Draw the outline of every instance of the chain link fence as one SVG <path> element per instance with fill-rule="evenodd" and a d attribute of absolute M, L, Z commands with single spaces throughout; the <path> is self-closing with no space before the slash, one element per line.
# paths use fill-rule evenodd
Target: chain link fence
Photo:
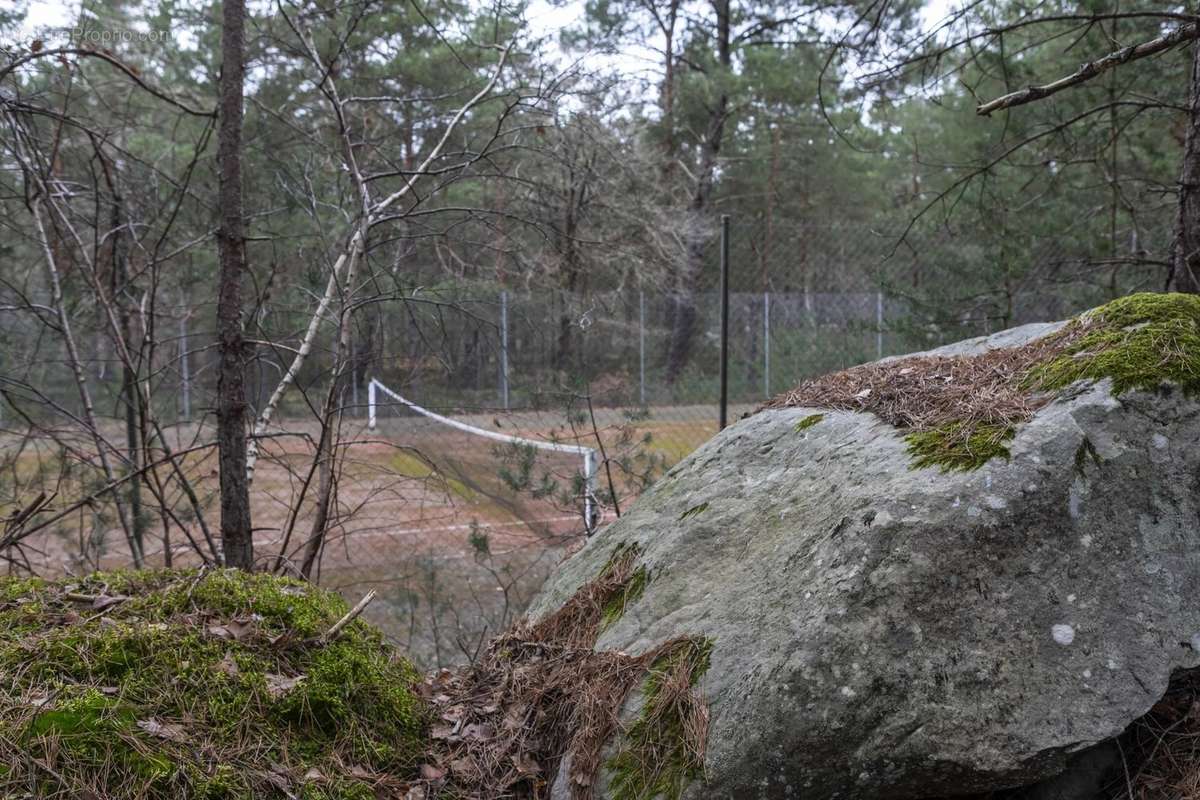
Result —
<path fill-rule="evenodd" d="M 380 594 L 367 613 L 418 660 L 431 666 L 471 658 L 488 636 L 509 624 L 564 553 L 582 541 L 591 514 L 601 523 L 615 518 L 665 471 L 718 432 L 721 322 L 716 236 L 701 274 L 690 287 L 663 279 L 586 292 L 454 281 L 365 304 L 357 316 L 349 375 L 343 387 L 333 480 L 337 499 L 321 558 L 319 580 L 352 596 L 374 587 Z M 730 246 L 728 417 L 732 422 L 802 379 L 887 356 L 922 350 L 1025 322 L 1063 318 L 1124 290 L 1075 278 L 1068 253 L 1049 242 L 1020 274 L 976 294 L 977 271 L 955 276 L 965 254 L 953 239 L 897 247 L 898 237 L 827 227 L 788 231 L 768 248 L 762 224 L 734 224 Z M 216 353 L 212 336 L 198 321 L 212 319 L 212 308 L 200 302 L 160 308 L 164 327 L 176 333 L 150 355 L 154 405 L 163 419 L 177 420 L 166 432 L 197 495 L 187 503 L 177 490 L 144 499 L 148 565 L 193 563 L 207 536 L 218 529 L 217 471 L 209 418 Z M 104 481 L 83 465 L 95 439 L 79 428 L 73 378 L 60 347 L 31 333 L 32 350 L 6 359 L 3 470 L 11 479 L 2 503 L 11 505 L 41 482 L 48 491 L 94 492 Z M 323 434 L 316 415 L 330 380 L 332 340 L 319 341 L 264 441 L 251 497 L 263 565 L 286 569 L 310 534 L 315 446 Z M 25 552 L 30 567 L 44 573 L 126 566 L 130 560 L 112 508 L 97 502 L 60 521 Z M 121 367 L 102 334 L 86 339 L 85 361 L 104 438 L 119 448 L 125 434 Z M 290 346 L 259 344 L 248 372 L 252 411 L 261 408 L 294 354 Z M 282 319 L 270 342 L 293 340 L 305 307 Z M 372 381 L 380 388 L 373 427 L 367 425 Z M 38 414 L 46 437 L 19 433 Z"/>

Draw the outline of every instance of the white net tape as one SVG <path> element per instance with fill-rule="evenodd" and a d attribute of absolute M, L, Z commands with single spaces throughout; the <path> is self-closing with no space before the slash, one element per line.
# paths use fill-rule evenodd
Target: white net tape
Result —
<path fill-rule="evenodd" d="M 584 483 L 582 514 L 585 527 L 589 535 L 593 532 L 600 518 L 600 512 L 595 496 L 597 466 L 595 450 L 584 446 L 508 435 L 473 426 L 422 407 L 398 394 L 376 379 L 372 379 L 368 385 L 368 425 L 371 430 L 376 429 L 377 419 L 378 392 L 383 394 L 414 412 L 427 418 L 461 431 L 496 441 L 530 447 L 541 450 L 580 455 L 583 460 L 581 471 Z"/>

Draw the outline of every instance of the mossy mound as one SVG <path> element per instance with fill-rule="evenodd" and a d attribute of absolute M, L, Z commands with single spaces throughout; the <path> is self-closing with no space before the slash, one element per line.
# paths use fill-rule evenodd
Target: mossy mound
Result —
<path fill-rule="evenodd" d="M 0 797 L 191 798 L 373 798 L 381 787 L 400 784 L 417 770 L 425 745 L 425 706 L 413 690 L 421 677 L 366 624 L 355 620 L 327 642 L 321 638 L 348 610 L 340 597 L 307 585 L 266 575 L 220 570 L 99 574 L 71 581 L 0 578 Z"/>
<path fill-rule="evenodd" d="M 921 355 L 864 365 L 807 381 L 766 404 L 765 408 L 809 407 L 871 412 L 903 431 L 914 468 L 936 467 L 944 472 L 975 470 L 994 458 L 1009 458 L 1007 442 L 1015 436 L 1018 425 L 1031 419 L 1035 412 L 1077 382 L 1110 379 L 1114 395 L 1133 390 L 1155 391 L 1165 384 L 1178 385 L 1186 394 L 1200 393 L 1200 295 L 1141 293 L 1119 299 L 1079 315 L 1060 330 L 1017 347 L 995 349 L 976 355 Z M 821 421 L 821 415 L 810 415 L 796 424 L 797 432 Z"/>

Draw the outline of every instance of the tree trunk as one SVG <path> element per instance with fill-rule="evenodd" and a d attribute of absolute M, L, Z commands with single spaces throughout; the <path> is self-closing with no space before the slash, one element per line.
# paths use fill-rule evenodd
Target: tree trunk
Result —
<path fill-rule="evenodd" d="M 559 267 L 563 306 L 560 312 L 558 336 L 553 359 L 553 365 L 556 370 L 567 371 L 572 367 L 571 363 L 573 339 L 572 332 L 574 320 L 570 303 L 576 291 L 577 279 L 580 271 L 579 256 L 576 239 L 580 209 L 583 204 L 586 186 L 580 188 L 573 185 L 568 187 L 564 211 L 562 242 L 563 256 Z M 586 170 L 579 180 L 586 181 Z"/>
<path fill-rule="evenodd" d="M 677 148 L 674 113 L 675 95 L 675 32 L 681 0 L 671 0 L 668 6 L 666 18 L 662 23 L 662 30 L 665 42 L 664 53 L 664 78 L 660 93 L 663 126 L 664 176 L 669 177 L 674 171 Z"/>
<path fill-rule="evenodd" d="M 1174 289 L 1179 292 L 1200 293 L 1200 44 L 1192 43 L 1191 78 L 1188 99 L 1188 116 L 1179 182 L 1179 193 L 1171 281 Z"/>
<path fill-rule="evenodd" d="M 244 81 L 244 0 L 224 0 L 219 110 L 218 153 L 220 220 L 218 235 L 220 266 L 217 311 L 219 364 L 216 409 L 219 462 L 222 549 L 226 565 L 246 569 L 252 568 L 254 556 L 247 473 L 245 375 L 246 355 L 242 319 L 242 279 L 246 268 L 240 164 Z"/>
<path fill-rule="evenodd" d="M 126 476 L 137 476 L 140 471 L 142 442 L 140 413 L 140 394 L 137 390 L 136 363 L 131 359 L 134 348 L 128 279 L 128 269 L 123 239 L 122 198 L 114 192 L 111 222 L 114 231 L 111 244 L 112 274 L 112 297 L 118 311 L 119 333 L 124 343 L 123 351 L 130 357 L 122 359 L 122 381 L 121 396 L 125 414 L 127 460 Z M 131 536 L 132 559 L 135 567 L 142 568 L 144 561 L 144 543 L 148 521 L 142 503 L 142 477 L 131 477 L 127 484 L 132 529 Z"/>
<path fill-rule="evenodd" d="M 334 349 L 330 385 L 322 411 L 321 433 L 315 458 L 318 475 L 318 492 L 314 509 L 312 527 L 305 548 L 300 570 L 305 579 L 310 579 L 327 540 L 331 512 L 336 504 L 335 444 L 339 437 L 343 408 L 342 398 L 345 374 L 350 364 L 351 326 L 353 310 L 353 290 L 358 253 L 366 253 L 365 234 L 356 233 L 350 251 L 340 307 L 337 342 Z"/>
<path fill-rule="evenodd" d="M 714 0 L 713 5 L 717 18 L 718 59 L 722 72 L 720 94 L 710 111 L 708 122 L 701 146 L 701 159 L 697 175 L 697 183 L 688 209 L 689 225 L 685 235 L 685 261 L 678 275 L 672 298 L 673 321 L 667 359 L 666 380 L 671 385 L 677 380 L 690 359 L 697 321 L 696 290 L 700 277 L 709 229 L 707 217 L 715 175 L 717 160 L 722 143 L 729 101 L 724 85 L 731 62 L 730 39 L 730 0 Z"/>

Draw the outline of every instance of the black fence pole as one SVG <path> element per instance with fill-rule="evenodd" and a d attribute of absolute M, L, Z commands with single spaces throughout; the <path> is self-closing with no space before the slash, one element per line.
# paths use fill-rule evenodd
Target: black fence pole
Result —
<path fill-rule="evenodd" d="M 724 429 L 727 425 L 728 395 L 728 363 L 729 351 L 728 347 L 729 329 L 729 286 L 730 214 L 721 215 L 720 287 L 720 390 L 719 413 L 719 429 Z"/>

